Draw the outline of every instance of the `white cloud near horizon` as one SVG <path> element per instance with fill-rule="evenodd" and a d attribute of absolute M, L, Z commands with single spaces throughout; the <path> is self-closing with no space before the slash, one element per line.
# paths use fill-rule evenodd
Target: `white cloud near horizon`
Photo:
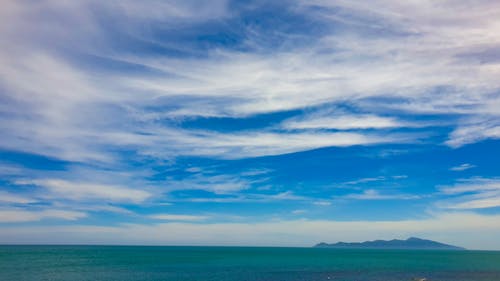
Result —
<path fill-rule="evenodd" d="M 129 224 L 114 226 L 91 226 L 87 225 L 55 226 L 48 227 L 40 226 L 13 226 L 3 227 L 0 233 L 0 244 L 34 244 L 71 244 L 150 245 L 211 245 L 234 246 L 291 246 L 308 247 L 320 242 L 353 241 L 360 241 L 378 239 L 406 238 L 412 236 L 431 239 L 472 249 L 492 250 L 491 246 L 496 244 L 497 238 L 500 234 L 500 217 L 496 215 L 483 215 L 460 212 L 436 214 L 428 218 L 396 221 L 337 221 L 315 220 L 298 220 L 245 223 L 212 223 L 206 224 L 183 222 L 176 222 L 147 225 Z"/>

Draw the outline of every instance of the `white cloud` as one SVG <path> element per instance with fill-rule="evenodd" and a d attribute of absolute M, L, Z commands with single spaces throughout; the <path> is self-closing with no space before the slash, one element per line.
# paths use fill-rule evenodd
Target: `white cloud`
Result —
<path fill-rule="evenodd" d="M 411 142 L 416 136 L 404 135 L 389 135 L 385 136 L 374 134 L 369 135 L 358 133 L 279 133 L 251 132 L 250 133 L 234 134 L 208 134 L 209 138 L 199 139 L 194 138 L 190 140 L 192 145 L 199 141 L 200 145 L 192 148 L 191 153 L 201 155 L 220 155 L 226 158 L 256 157 L 257 156 L 276 155 L 333 146 L 342 147 L 356 145 L 365 145 L 398 142 Z M 181 148 L 186 149 L 182 154 L 191 154 L 187 149 L 191 143 L 187 142 L 188 143 Z M 203 147 L 200 143 L 203 142 Z"/>
<path fill-rule="evenodd" d="M 32 198 L 28 196 L 16 194 L 8 192 L 0 191 L 0 203 L 8 203 L 25 204 L 37 202 L 37 200 Z"/>
<path fill-rule="evenodd" d="M 203 190 L 215 193 L 216 194 L 230 194 L 237 193 L 242 190 L 250 188 L 251 182 L 237 176 L 227 175 L 212 175 L 210 176 L 197 174 L 182 180 L 169 181 L 165 184 L 168 191 L 183 190 Z"/>
<path fill-rule="evenodd" d="M 52 209 L 37 211 L 33 211 L 21 209 L 0 209 L 0 223 L 25 222 L 39 221 L 45 219 L 54 219 L 71 220 L 75 220 L 86 217 L 86 213 L 81 212 L 62 210 Z"/>
<path fill-rule="evenodd" d="M 420 199 L 421 197 L 417 195 L 403 194 L 383 194 L 381 193 L 377 190 L 372 189 L 368 189 L 360 193 L 347 194 L 347 195 L 342 196 L 338 197 L 344 199 L 368 200 L 405 200 Z"/>
<path fill-rule="evenodd" d="M 499 114 L 493 118 L 485 120 L 481 118 L 477 118 L 467 119 L 457 128 L 450 134 L 449 138 L 446 142 L 446 144 L 452 147 L 459 147 L 464 145 L 481 141 L 487 139 L 500 139 L 500 121 Z"/>
<path fill-rule="evenodd" d="M 155 214 L 153 215 L 149 215 L 150 218 L 159 220 L 178 221 L 201 221 L 205 220 L 209 218 L 208 216 L 191 215 L 173 214 Z"/>
<path fill-rule="evenodd" d="M 461 164 L 457 166 L 455 166 L 450 168 L 451 171 L 464 171 L 475 167 L 477 166 L 467 163 L 463 163 L 465 164 Z"/>
<path fill-rule="evenodd" d="M 379 176 L 375 177 L 361 178 L 356 180 L 345 182 L 345 184 L 352 185 L 357 185 L 362 183 L 366 183 L 373 182 L 382 181 L 386 180 L 386 177 L 384 176 Z"/>
<path fill-rule="evenodd" d="M 497 49 L 500 42 L 500 36 L 495 31 L 500 25 L 500 15 L 498 3 L 487 1 L 478 1 L 473 3 L 466 1 L 442 1 L 438 3 L 429 1 L 407 1 L 403 2 L 390 0 L 374 1 L 367 5 L 364 1 L 301 1 L 304 8 L 319 6 L 327 9 L 306 10 L 326 19 L 324 23 L 335 23 L 348 26 L 356 30 L 370 30 L 378 35 L 374 38 L 363 39 L 352 33 L 352 29 L 336 37 L 344 39 L 344 43 L 335 39 L 331 41 L 337 48 L 345 46 L 344 54 L 348 57 L 354 53 L 370 56 L 383 64 L 392 61 L 394 67 L 388 66 L 384 69 L 374 70 L 376 81 L 383 82 L 383 77 L 389 77 L 385 81 L 396 78 L 399 74 L 385 76 L 400 66 L 409 83 L 390 82 L 387 87 L 398 85 L 399 89 L 393 89 L 402 97 L 406 91 L 412 97 L 403 103 L 392 103 L 392 106 L 407 112 L 462 113 L 498 120 L 499 108 L 498 90 L 500 85 L 492 79 L 500 70 L 497 57 L 491 55 L 491 50 Z M 494 126 L 483 124 L 465 126 L 469 121 L 461 122 L 459 128 L 450 135 L 449 145 L 455 147 L 489 138 L 499 138 L 498 123 Z M 436 92 L 429 89 L 428 93 L 418 91 L 432 85 L 449 87 Z M 380 35 L 382 30 L 392 30 L 393 34 L 386 36 Z M 470 81 L 460 80 L 468 71 Z M 378 107 L 392 107 L 381 103 L 375 103 Z M 428 69 L 424 64 L 435 69 Z M 406 90 L 402 84 L 409 86 Z M 445 73 L 436 69 L 443 69 Z"/>
<path fill-rule="evenodd" d="M 499 207 L 500 205 L 500 191 L 495 193 L 483 194 L 480 196 L 466 196 L 462 197 L 460 202 L 453 202 L 453 201 L 446 203 L 442 203 L 438 206 L 445 208 L 450 209 L 460 209 L 464 210 L 469 209 L 479 209 Z M 480 198 L 485 197 L 487 198 Z"/>
<path fill-rule="evenodd" d="M 286 191 L 276 194 L 269 195 L 265 195 L 259 194 L 261 195 L 256 195 L 256 197 L 261 199 L 268 200 L 306 200 L 309 198 L 302 196 L 297 195 L 292 191 Z"/>
<path fill-rule="evenodd" d="M 317 201 L 313 202 L 314 205 L 323 206 L 330 206 L 331 204 L 331 202 L 327 201 Z"/>
<path fill-rule="evenodd" d="M 8 86 L 15 94 L 13 98 L 19 100 L 20 108 L 7 108 L 14 116 L 24 116 L 0 122 L 0 130 L 8 132 L 0 141 L 2 148 L 40 154 L 65 160 L 88 162 L 102 162 L 106 163 L 118 161 L 110 148 L 136 150 L 141 154 L 165 159 L 180 155 L 211 156 L 226 158 L 239 158 L 281 154 L 331 146 L 348 146 L 411 141 L 418 136 L 369 133 L 324 133 L 320 134 L 307 132 L 295 133 L 263 130 L 223 133 L 195 130 L 187 130 L 166 126 L 159 126 L 150 120 L 145 124 L 123 109 L 116 109 L 112 104 L 122 101 L 142 104 L 156 101 L 151 95 L 139 95 L 141 100 L 136 100 L 128 94 L 121 96 L 110 88 L 106 95 L 102 95 L 100 91 L 116 86 L 95 84 L 88 81 L 98 79 L 70 66 L 61 60 L 45 55 L 23 60 L 12 61 L 11 65 L 16 67 L 3 69 Z M 100 116 L 109 110 L 114 110 L 112 118 Z M 128 126 L 124 128 L 120 120 L 129 120 Z M 102 111 L 96 110 L 96 103 L 103 107 Z M 30 83 L 26 86 L 25 79 L 29 79 Z M 57 86 L 57 90 L 52 91 L 52 87 Z M 35 99 L 31 94 L 36 92 Z M 131 89 L 130 93 L 136 92 Z"/>
<path fill-rule="evenodd" d="M 251 177 L 255 176 L 259 176 L 271 173 L 274 170 L 268 169 L 252 169 L 245 171 L 239 174 L 242 176 Z"/>
<path fill-rule="evenodd" d="M 144 201 L 152 196 L 152 193 L 138 188 L 135 189 L 127 187 L 94 183 L 80 182 L 76 182 L 59 179 L 35 179 L 37 180 L 22 181 L 18 181 L 15 183 L 20 185 L 33 184 L 44 188 L 49 192 L 43 196 L 54 199 L 85 200 L 102 200 L 112 202 L 126 202 L 139 203 Z"/>
<path fill-rule="evenodd" d="M 442 194 L 447 195 L 452 197 L 437 202 L 438 207 L 450 209 L 478 209 L 500 207 L 500 179 L 494 178 L 472 178 L 470 179 L 466 179 L 460 180 L 457 184 L 450 186 L 444 186 L 438 187 Z"/>
<path fill-rule="evenodd" d="M 0 176 L 5 177 L 20 175 L 21 175 L 29 169 L 27 169 L 22 167 L 18 165 L 7 163 L 0 162 Z"/>
<path fill-rule="evenodd" d="M 336 129 L 340 130 L 359 129 L 381 129 L 388 128 L 405 127 L 404 123 L 398 121 L 393 118 L 376 116 L 374 115 L 342 115 L 338 116 L 310 117 L 302 119 L 295 119 L 284 121 L 283 127 L 287 129 Z"/>
<path fill-rule="evenodd" d="M 405 98 L 411 99 L 403 104 L 394 103 L 392 108 L 412 112 L 433 112 L 437 113 L 462 112 L 474 112 L 478 107 L 466 110 L 463 105 L 479 104 L 486 107 L 485 101 L 491 100 L 487 95 L 491 91 L 484 89 L 470 97 L 463 96 L 462 92 L 472 92 L 478 83 L 499 86 L 494 79 L 495 69 L 490 69 L 483 82 L 474 77 L 465 80 L 460 76 L 468 72 L 460 66 L 452 63 L 455 58 L 448 56 L 439 58 L 441 54 L 435 50 L 422 50 L 415 48 L 393 37 L 378 40 L 354 37 L 333 36 L 322 40 L 311 50 L 295 50 L 270 56 L 224 52 L 215 53 L 213 58 L 206 60 L 164 60 L 146 61 L 140 58 L 124 59 L 131 62 L 142 64 L 169 72 L 173 72 L 186 79 L 151 80 L 142 78 L 128 80 L 130 88 L 147 89 L 165 98 L 172 96 L 185 96 L 184 103 L 179 110 L 169 113 L 173 116 L 199 115 L 204 116 L 241 116 L 301 108 L 335 102 L 349 101 L 355 103 L 370 97 Z M 432 88 L 446 85 L 457 90 L 446 95 L 431 95 Z M 377 119 L 369 121 L 376 126 L 399 126 L 392 120 Z M 339 47 L 344 53 L 320 53 L 320 49 Z M 369 59 L 361 61 L 354 57 L 363 55 Z M 401 59 L 394 57 L 393 52 L 399 52 Z M 449 72 L 445 74 L 437 73 L 438 69 Z M 336 67 L 331 67 L 331 61 L 336 61 Z M 427 57 L 422 56 L 419 52 L 427 52 Z M 224 108 L 216 107 L 221 103 L 225 104 Z M 366 43 L 366 47 L 361 47 L 360 42 Z"/>
<path fill-rule="evenodd" d="M 267 203 L 275 201 L 308 201 L 313 200 L 313 198 L 297 195 L 292 191 L 283 191 L 283 192 L 267 194 L 257 193 L 259 194 L 251 193 L 234 193 L 230 196 L 220 197 L 196 198 L 181 199 L 177 199 L 176 201 L 183 202 L 206 202 L 229 203 L 238 203 L 242 202 L 249 203 Z M 227 194 L 221 194 L 224 195 L 229 195 Z"/>
<path fill-rule="evenodd" d="M 472 178 L 468 179 L 462 179 L 456 184 L 452 186 L 439 186 L 439 190 L 445 194 L 452 195 L 473 192 L 489 191 L 496 190 L 500 190 L 500 179 L 494 178 Z"/>
<path fill-rule="evenodd" d="M 198 173 L 202 171 L 202 169 L 198 167 L 190 167 L 186 169 L 186 172 L 193 173 Z"/>
<path fill-rule="evenodd" d="M 291 213 L 295 215 L 299 215 L 302 214 L 307 213 L 307 210 L 301 209 L 295 209 L 297 210 L 293 210 Z"/>

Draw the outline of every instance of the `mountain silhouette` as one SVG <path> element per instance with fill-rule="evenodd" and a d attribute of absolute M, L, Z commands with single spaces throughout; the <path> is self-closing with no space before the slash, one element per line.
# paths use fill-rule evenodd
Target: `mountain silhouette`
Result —
<path fill-rule="evenodd" d="M 392 239 L 394 240 L 379 240 L 360 242 L 355 242 L 351 243 L 345 242 L 339 242 L 332 244 L 325 243 L 323 242 L 315 245 L 314 247 L 321 248 L 328 248 L 351 249 L 419 249 L 426 250 L 424 249 L 433 250 L 465 250 L 464 248 L 456 246 L 446 244 L 430 240 L 422 239 L 414 237 L 409 238 L 405 240 Z"/>

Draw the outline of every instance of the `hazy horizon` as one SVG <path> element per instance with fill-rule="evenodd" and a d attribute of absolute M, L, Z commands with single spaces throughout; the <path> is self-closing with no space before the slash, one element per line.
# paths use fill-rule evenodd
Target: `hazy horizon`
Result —
<path fill-rule="evenodd" d="M 108 246 L 139 247 L 245 247 L 282 248 L 313 248 L 320 244 L 352 243 L 375 242 L 381 241 L 386 242 L 393 240 L 403 241 L 407 240 L 411 238 L 440 243 L 445 245 L 459 247 L 461 246 L 457 245 L 451 245 L 437 241 L 429 240 L 424 238 L 416 237 L 407 237 L 409 238 L 395 239 L 383 239 L 360 241 L 324 241 L 316 242 L 310 245 L 298 246 L 290 246 L 282 245 L 284 246 L 270 245 L 195 245 L 183 244 L 179 245 L 161 244 L 109 244 L 111 243 L 103 244 L 71 244 L 67 243 L 37 244 L 30 243 L 18 244 L 0 244 L 0 246 L 62 246 L 60 247 L 69 246 Z M 416 248 L 407 250 L 447 250 L 449 249 L 430 249 L 422 248 L 420 249 Z M 469 250 L 473 251 L 477 249 L 470 249 L 462 248 L 461 250 Z M 396 249 L 397 251 L 397 248 L 388 248 L 389 250 Z M 339 248 L 342 249 L 350 249 L 348 248 Z M 351 248 L 354 249 L 359 249 L 357 248 Z"/>
<path fill-rule="evenodd" d="M 248 1 L 227 0 L 69 1 L 6 1 L 0 6 L 0 244 L 99 244 L 257 246 L 310 246 L 322 242 L 404 239 L 413 236 L 471 249 L 500 250 L 500 52 L 500 4 L 490 1 L 326 1 L 322 0 Z"/>

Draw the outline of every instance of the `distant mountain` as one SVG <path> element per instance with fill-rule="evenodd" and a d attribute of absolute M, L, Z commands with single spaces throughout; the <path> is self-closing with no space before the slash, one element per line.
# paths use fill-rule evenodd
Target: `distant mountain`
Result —
<path fill-rule="evenodd" d="M 318 248 L 328 248 L 351 249 L 410 249 L 433 250 L 465 250 L 464 248 L 456 246 L 441 243 L 429 240 L 412 237 L 405 240 L 400 240 L 396 239 L 387 241 L 388 240 L 381 240 L 369 241 L 357 243 L 352 243 L 340 242 L 332 244 L 324 243 L 320 243 L 314 246 Z"/>

